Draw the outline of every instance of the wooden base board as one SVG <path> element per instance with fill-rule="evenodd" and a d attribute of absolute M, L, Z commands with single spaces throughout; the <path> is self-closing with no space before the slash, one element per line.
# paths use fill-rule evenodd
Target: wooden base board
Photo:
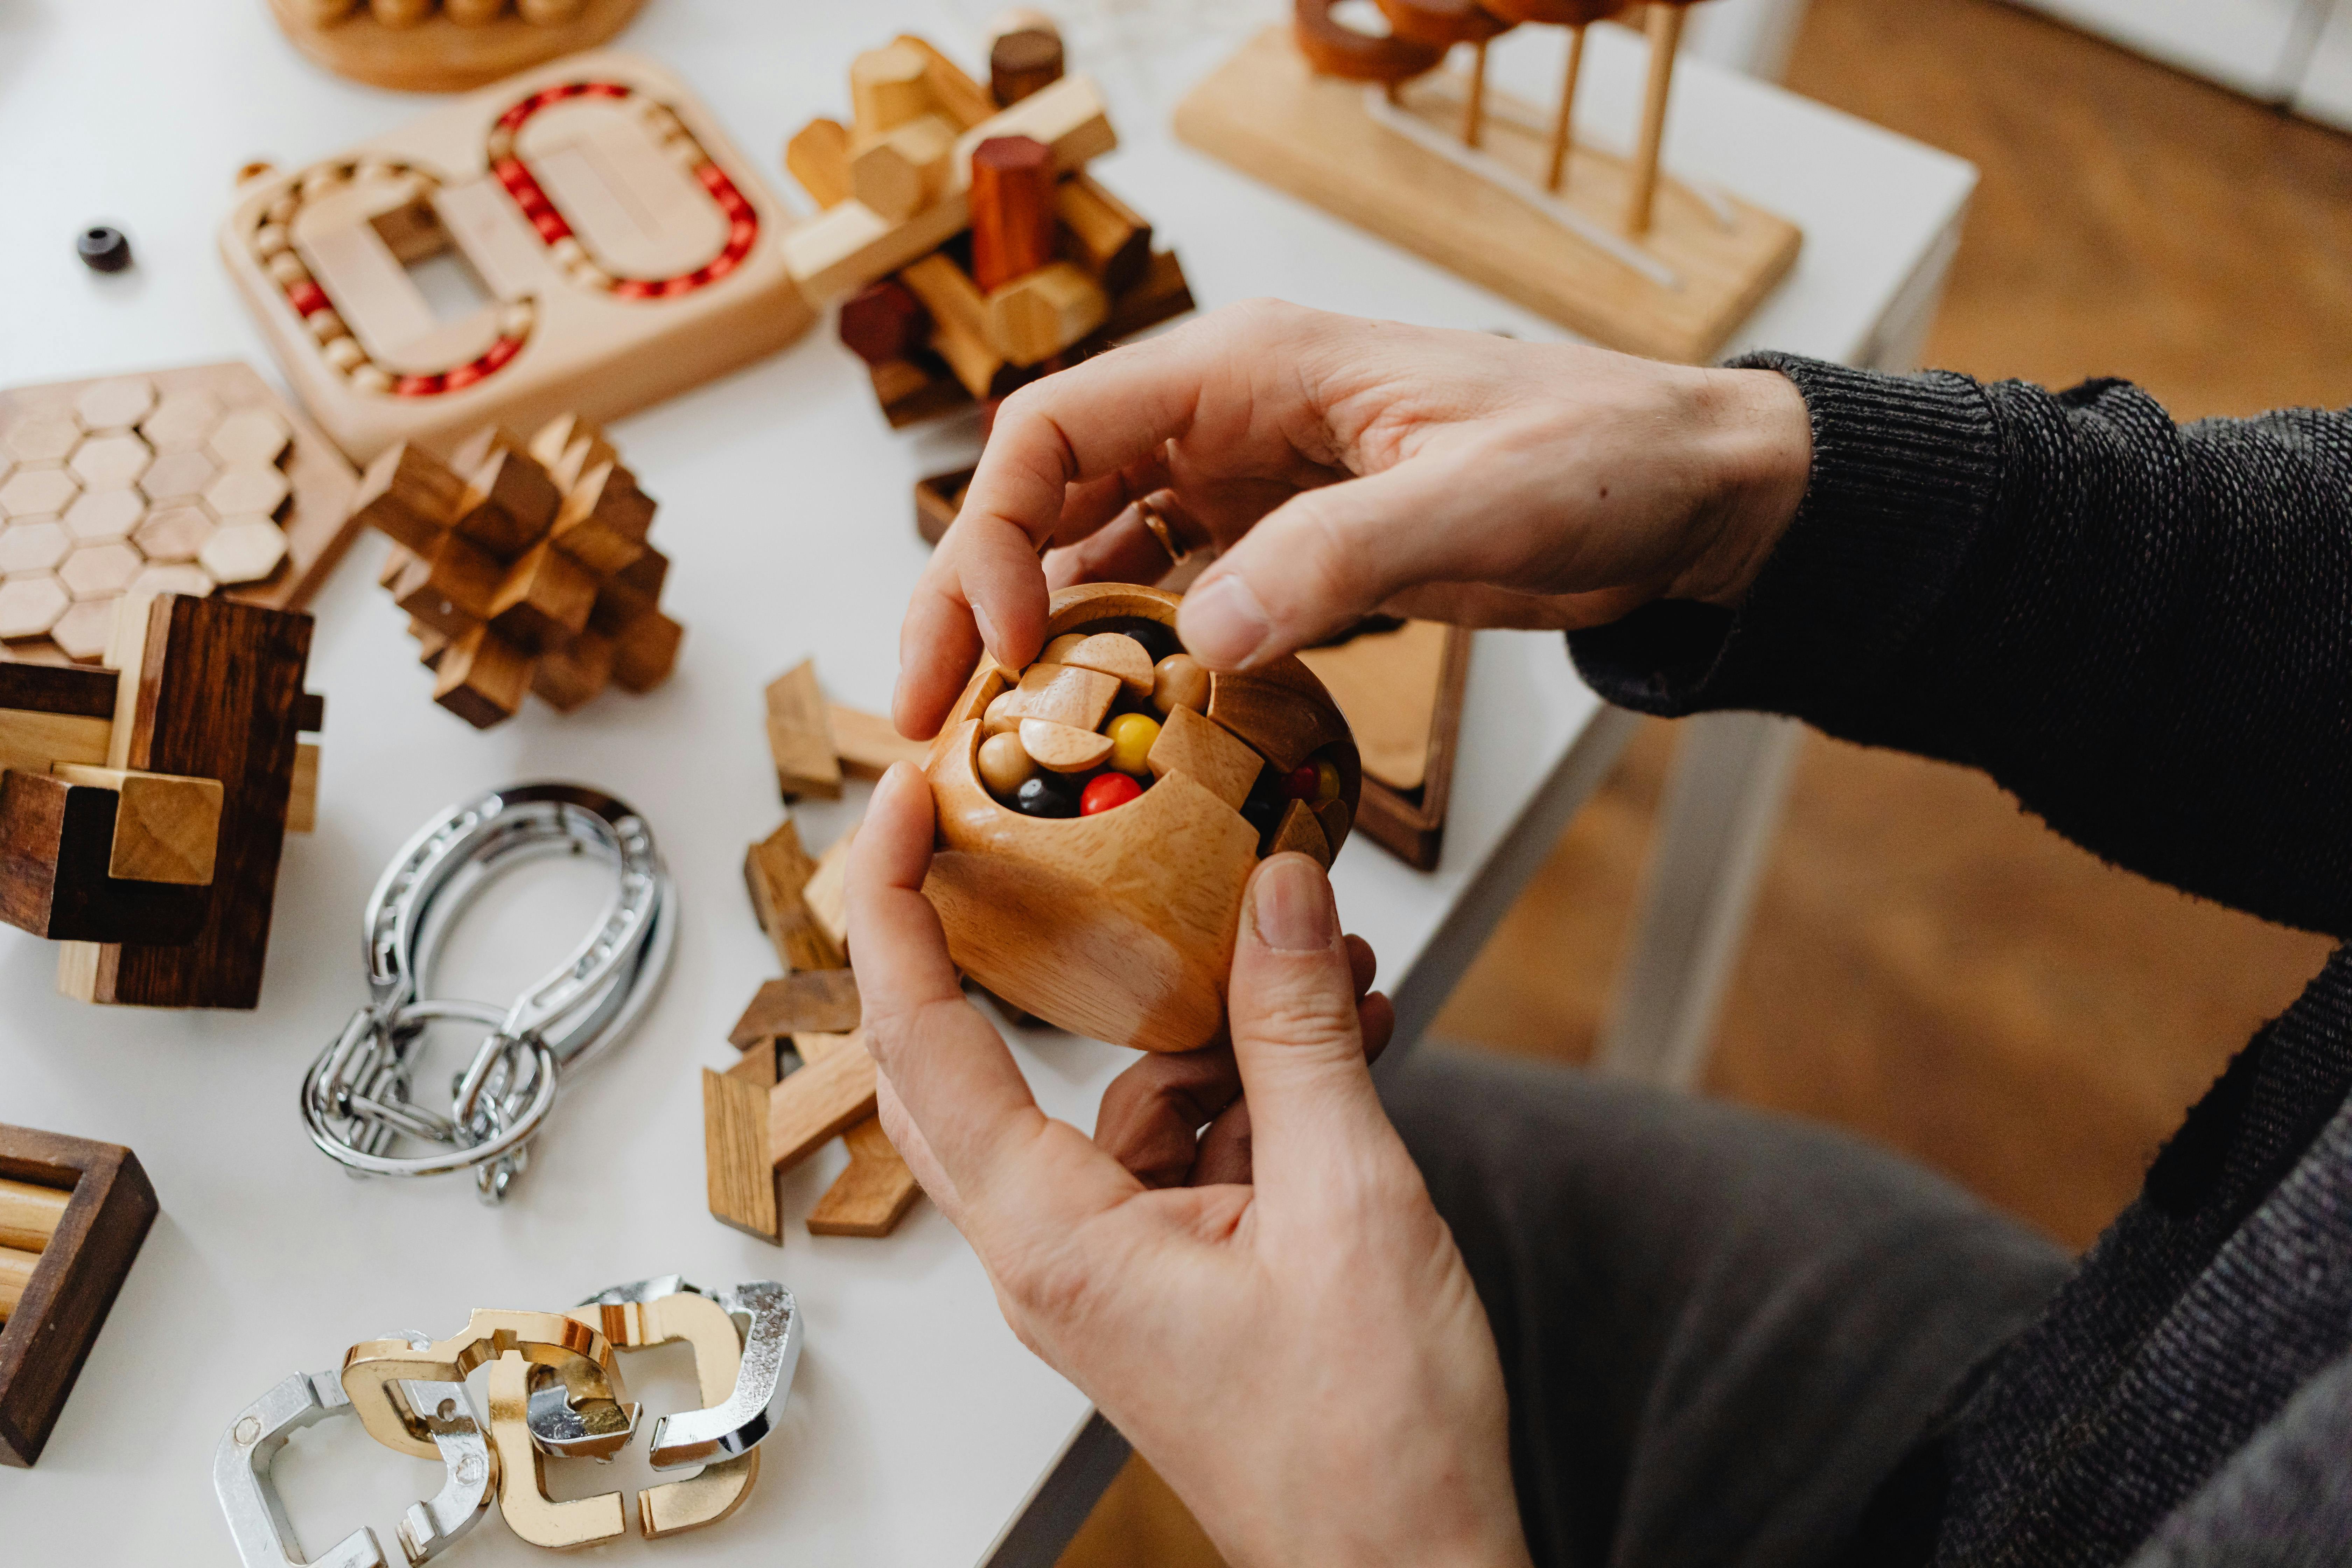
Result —
<path fill-rule="evenodd" d="M 335 74 L 378 87 L 408 91 L 460 91 L 485 85 L 543 61 L 600 45 L 632 21 L 645 0 L 590 0 L 572 21 L 543 26 L 528 24 L 511 10 L 481 26 L 461 26 L 438 9 L 415 26 L 390 28 L 376 20 L 364 2 L 337 23 L 320 27 L 306 21 L 299 0 L 270 0 L 271 13 L 289 38 L 304 56 Z"/>
<path fill-rule="evenodd" d="M 275 609 L 302 610 L 363 526 L 348 516 L 357 477 L 331 441 L 275 391 L 253 367 L 240 361 L 16 388 L 0 393 L 0 449 L 5 449 L 7 433 L 21 421 L 71 417 L 84 393 L 103 386 L 118 391 L 143 383 L 152 395 L 151 409 L 131 426 L 163 457 L 205 443 L 202 429 L 184 417 L 189 407 L 211 407 L 220 419 L 244 409 L 267 409 L 290 431 L 290 443 L 272 465 L 286 480 L 288 496 L 277 519 L 286 538 L 286 555 L 270 575 L 259 582 L 217 589 L 221 597 Z M 205 502 L 163 494 L 151 500 L 140 485 L 154 488 L 148 474 L 119 488 L 134 500 L 141 518 L 129 535 L 132 549 L 140 549 L 143 523 L 167 509 Z M 72 657 L 47 636 L 0 643 L 0 659 L 50 664 L 72 662 Z M 92 494 L 99 487 L 84 484 L 80 495 Z M 173 591 L 192 592 L 184 583 L 173 584 Z M 0 501 L 0 523 L 11 521 Z"/>
<path fill-rule="evenodd" d="M 1440 858 L 1474 634 L 1467 628 L 1415 621 L 1395 630 L 1370 632 L 1334 647 L 1306 650 L 1297 657 L 1321 679 L 1347 719 L 1363 756 L 1363 784 L 1353 831 L 1370 837 L 1417 869 L 1433 870 Z"/>
<path fill-rule="evenodd" d="M 1479 178 L 1373 115 L 1364 83 L 1314 75 L 1284 26 L 1266 29 L 1190 93 L 1173 121 L 1181 139 L 1270 184 L 1331 211 L 1605 345 L 1661 359 L 1707 362 L 1793 263 L 1802 237 L 1794 225 L 1732 197 L 1708 199 L 1678 180 L 1661 178 L 1653 227 L 1637 247 L 1672 282 L 1639 269 L 1496 184 Z M 1489 89 L 1485 153 L 1539 185 L 1547 162 L 1546 112 Z M 1621 237 L 1628 174 L 1624 161 L 1579 145 L 1566 182 L 1567 201 L 1597 227 Z M 1455 136 L 1460 113 L 1442 78 L 1406 84 L 1404 103 L 1442 137 Z"/>

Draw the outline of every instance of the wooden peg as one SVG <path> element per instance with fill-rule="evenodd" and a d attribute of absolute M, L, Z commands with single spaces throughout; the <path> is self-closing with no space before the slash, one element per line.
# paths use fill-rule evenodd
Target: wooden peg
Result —
<path fill-rule="evenodd" d="M 1473 43 L 1473 66 L 1465 94 L 1461 138 L 1465 147 L 1475 148 L 1480 147 L 1483 138 L 1484 100 L 1487 64 L 1488 39 L 1479 38 Z"/>
<path fill-rule="evenodd" d="M 613 637 L 612 679 L 625 690 L 642 694 L 667 679 L 675 666 L 685 631 L 680 624 L 656 609 L 631 618 Z"/>
<path fill-rule="evenodd" d="M 845 773 L 850 778 L 871 781 L 879 779 L 896 762 L 911 762 L 920 766 L 928 752 L 929 742 L 911 741 L 898 734 L 890 718 L 833 703 L 828 711 L 838 758 Z"/>
<path fill-rule="evenodd" d="M 803 848 L 789 816 L 768 838 L 750 847 L 743 870 L 756 918 L 772 941 L 781 963 L 793 972 L 843 969 L 846 958 L 840 944 L 808 908 L 803 892 L 818 868 Z"/>
<path fill-rule="evenodd" d="M 1062 181 L 1055 193 L 1055 213 L 1060 224 L 1059 243 L 1063 256 L 1089 270 L 1108 292 L 1116 294 L 1132 286 L 1142 275 L 1150 258 L 1151 227 L 1148 221 L 1089 176 L 1081 172 Z"/>
<path fill-rule="evenodd" d="M 211 899 L 208 886 L 114 879 L 109 873 L 120 799 L 115 790 L 49 774 L 10 771 L 0 774 L 0 921 L 42 937 L 68 943 L 131 942 L 166 946 L 192 942 L 205 924 Z"/>
<path fill-rule="evenodd" d="M 928 63 L 919 50 L 896 44 L 859 54 L 851 61 L 850 77 L 856 138 L 860 142 L 879 136 L 929 111 L 933 105 L 925 69 Z"/>
<path fill-rule="evenodd" d="M 853 156 L 850 167 L 853 197 L 887 220 L 903 222 L 940 199 L 947 193 L 958 129 L 941 115 L 926 113 L 910 120 L 864 143 Z"/>
<path fill-rule="evenodd" d="M 1062 79 L 1065 68 L 1065 49 L 1059 33 L 1050 27 L 1028 26 L 1003 33 L 992 41 L 990 53 L 991 92 L 999 105 L 1008 107 Z"/>
<path fill-rule="evenodd" d="M 1055 261 L 1016 278 L 986 295 L 987 337 L 990 346 L 1015 366 L 1033 366 L 1075 345 L 1098 328 L 1108 312 L 1108 300 L 1100 284 L 1082 268 L 1067 261 Z"/>
<path fill-rule="evenodd" d="M 113 791 L 119 798 L 106 874 L 113 879 L 206 887 L 213 879 L 224 794 L 220 781 L 60 763 L 50 771 L 70 784 L 92 785 Z"/>
<path fill-rule="evenodd" d="M 1645 21 L 1650 54 L 1640 132 L 1633 162 L 1625 227 L 1629 236 L 1644 236 L 1650 229 L 1673 70 L 1685 14 L 1683 5 L 1653 3 Z"/>
<path fill-rule="evenodd" d="M 463 479 L 428 454 L 405 443 L 389 448 L 366 468 L 352 505 L 352 515 L 368 527 L 375 528 L 416 554 L 427 553 L 454 520 L 465 488 Z"/>
<path fill-rule="evenodd" d="M 925 59 L 925 79 L 936 106 L 962 132 L 991 118 L 1000 107 L 982 86 L 927 41 L 914 35 L 900 35 L 893 43 L 917 50 Z"/>
<path fill-rule="evenodd" d="M 597 592 L 597 577 L 585 566 L 544 541 L 524 552 L 507 572 L 489 605 L 488 623 L 495 635 L 522 653 L 534 657 L 559 647 L 585 628 Z"/>
<path fill-rule="evenodd" d="M 845 954 L 848 953 L 845 881 L 847 861 L 856 829 L 855 823 L 819 858 L 815 870 L 803 889 L 803 897 L 814 919 Z"/>
<path fill-rule="evenodd" d="M 1054 256 L 1056 241 L 1055 196 L 1056 162 L 1054 148 L 1036 138 L 1017 134 L 984 139 L 972 150 L 970 195 L 973 281 L 986 292 L 1045 264 Z"/>
<path fill-rule="evenodd" d="M 1556 193 L 1563 188 L 1573 136 L 1572 114 L 1586 37 L 1586 26 L 1579 24 L 1568 29 L 1568 47 L 1562 79 L 1550 134 L 1546 187 Z"/>
<path fill-rule="evenodd" d="M 781 794 L 788 801 L 805 795 L 836 800 L 841 795 L 841 772 L 827 705 L 817 680 L 813 659 L 805 659 L 770 683 L 765 691 L 767 736 Z"/>
<path fill-rule="evenodd" d="M 831 208 L 851 198 L 851 139 L 848 130 L 834 120 L 820 117 L 810 121 L 788 141 L 783 157 L 786 168 L 821 208 Z"/>
<path fill-rule="evenodd" d="M 530 684 L 532 662 L 529 655 L 501 638 L 486 625 L 478 625 L 453 637 L 436 669 L 435 701 L 478 729 L 487 729 L 514 715 Z"/>
<path fill-rule="evenodd" d="M 547 537 L 552 546 L 601 579 L 626 570 L 647 551 L 646 541 L 656 509 L 654 501 L 637 488 L 629 470 L 608 459 L 583 472 L 564 497 Z"/>
<path fill-rule="evenodd" d="M 842 303 L 836 319 L 839 340 L 870 365 L 878 366 L 892 361 L 902 361 L 919 352 L 928 342 L 932 321 L 928 310 L 907 285 L 896 277 L 879 279 Z"/>
<path fill-rule="evenodd" d="M 529 455 L 545 469 L 560 491 L 568 491 L 586 470 L 617 459 L 617 451 L 598 428 L 572 412 L 555 416 L 531 435 L 526 449 Z"/>
<path fill-rule="evenodd" d="M 562 714 L 571 712 L 600 694 L 613 679 L 615 652 L 614 639 L 593 630 L 583 630 L 543 652 L 533 663 L 530 690 Z"/>
<path fill-rule="evenodd" d="M 311 834 L 316 829 L 321 748 L 314 742 L 298 742 L 291 787 L 287 808 L 286 829 L 288 833 Z"/>

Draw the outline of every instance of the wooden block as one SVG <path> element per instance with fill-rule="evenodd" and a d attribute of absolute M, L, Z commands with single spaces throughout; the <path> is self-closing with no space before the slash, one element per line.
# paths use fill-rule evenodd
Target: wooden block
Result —
<path fill-rule="evenodd" d="M 478 626 L 452 639 L 436 667 L 434 700 L 478 729 L 486 729 L 514 716 L 530 683 L 532 662 L 529 655 L 501 638 L 487 626 Z"/>
<path fill-rule="evenodd" d="M 1294 851 L 1308 854 L 1328 870 L 1332 855 L 1312 809 L 1306 802 L 1294 799 L 1287 804 L 1266 852 L 1270 855 Z"/>
<path fill-rule="evenodd" d="M 209 904 L 208 889 L 203 885 L 117 879 L 109 875 L 120 805 L 119 794 L 101 784 L 77 784 L 55 775 L 11 770 L 0 775 L 0 921 L 53 941 L 97 942 L 136 942 L 172 945 L 192 942 L 205 925 Z"/>
<path fill-rule="evenodd" d="M 781 1037 L 804 1033 L 844 1034 L 856 1029 L 860 1016 L 859 996 L 853 972 L 844 967 L 798 972 L 764 983 L 730 1031 L 729 1043 L 743 1050 Z M 0 1226 L 5 1226 L 5 1214 L 0 1214 Z"/>
<path fill-rule="evenodd" d="M 60 763 L 51 772 L 69 784 L 90 785 L 116 792 L 118 804 L 107 871 L 113 879 L 195 886 L 209 885 L 215 867 L 223 796 L 220 781 Z"/>
<path fill-rule="evenodd" d="M 69 1192 L 7 1178 L 0 1178 L 0 1246 L 37 1256 L 47 1247 L 64 1215 L 69 1197 Z"/>
<path fill-rule="evenodd" d="M 912 35 L 900 35 L 893 43 L 917 50 L 925 60 L 925 81 L 935 107 L 955 123 L 959 131 L 968 130 L 992 117 L 1001 107 L 984 88 L 926 40 Z"/>
<path fill-rule="evenodd" d="M 929 742 L 910 741 L 898 734 L 889 718 L 833 703 L 829 708 L 830 723 L 839 762 L 847 777 L 868 781 L 878 780 L 895 762 L 911 762 L 919 766 L 927 756 Z"/>
<path fill-rule="evenodd" d="M 970 338 L 985 339 L 987 310 L 985 297 L 973 279 L 947 255 L 938 252 L 911 264 L 898 274 L 898 280 L 911 292 L 937 323 L 951 323 Z"/>
<path fill-rule="evenodd" d="M 532 433 L 526 448 L 529 455 L 545 469 L 559 490 L 567 493 L 585 471 L 606 463 L 617 461 L 617 452 L 598 427 L 571 412 L 556 416 Z"/>
<path fill-rule="evenodd" d="M 986 296 L 987 338 L 992 347 L 1015 365 L 1031 366 L 1076 344 L 1101 325 L 1108 314 L 1108 300 L 1100 284 L 1084 269 L 1067 261 L 1055 261 L 1015 278 Z"/>
<path fill-rule="evenodd" d="M 0 1244 L 0 1326 L 4 1326 L 19 1304 L 23 1295 L 29 1287 L 38 1262 L 38 1255 Z"/>
<path fill-rule="evenodd" d="M 790 1074 L 767 1092 L 766 1152 L 774 1170 L 781 1173 L 793 1167 L 832 1139 L 874 1114 L 876 1103 L 876 1066 L 860 1041 L 855 1047 L 830 1054 Z"/>
<path fill-rule="evenodd" d="M 782 965 L 794 972 L 837 970 L 845 967 L 846 958 L 841 943 L 816 918 L 806 903 L 803 891 L 817 871 L 817 864 L 804 850 L 789 816 L 768 838 L 750 847 L 743 870 L 756 918 L 772 941 Z"/>
<path fill-rule="evenodd" d="M 625 690 L 642 694 L 667 679 L 674 668 L 685 630 L 681 625 L 656 610 L 629 621 L 613 639 L 612 679 Z"/>
<path fill-rule="evenodd" d="M 837 800 L 840 795 L 841 772 L 827 705 L 817 681 L 813 659 L 805 659 L 770 683 L 765 690 L 767 735 L 781 795 L 788 801 L 805 795 Z"/>
<path fill-rule="evenodd" d="M 1055 772 L 1068 773 L 1088 772 L 1106 763 L 1114 746 L 1111 738 L 1106 734 L 1038 719 L 1023 719 L 1017 730 L 1022 746 L 1040 767 Z"/>
<path fill-rule="evenodd" d="M 1514 176 L 1506 184 L 1465 170 L 1436 148 L 1457 140 L 1462 100 L 1433 77 L 1406 86 L 1398 110 L 1429 132 L 1418 138 L 1377 119 L 1361 85 L 1313 73 L 1289 36 L 1279 26 L 1267 29 L 1195 88 L 1175 111 L 1181 139 L 1614 349 L 1686 363 L 1708 363 L 1793 263 L 1802 237 L 1795 226 L 1736 197 L 1705 195 L 1670 177 L 1659 183 L 1652 227 L 1636 244 L 1618 235 L 1634 176 L 1625 161 L 1579 141 L 1560 200 L 1579 227 L 1548 211 L 1549 110 L 1490 91 L 1482 154 Z"/>
<path fill-rule="evenodd" d="M 1154 667 L 1150 654 L 1139 640 L 1121 633 L 1087 635 L 1072 634 L 1054 639 L 1040 658 L 1043 661 L 1113 675 L 1137 698 L 1149 698 L 1154 689 Z"/>
<path fill-rule="evenodd" d="M 1238 811 L 1266 764 L 1251 746 L 1190 708 L 1175 707 L 1166 715 L 1147 759 L 1156 778 L 1179 771 Z"/>
<path fill-rule="evenodd" d="M 1060 225 L 1058 242 L 1061 254 L 1087 269 L 1109 293 L 1120 293 L 1140 279 L 1150 257 L 1151 226 L 1146 220 L 1085 173 L 1062 180 L 1055 192 L 1055 214 Z"/>
<path fill-rule="evenodd" d="M 1213 672 L 1207 717 L 1247 742 L 1276 767 L 1287 773 L 1300 765 L 1311 753 L 1326 746 L 1350 742 L 1345 721 L 1321 685 L 1300 663 L 1291 661 L 1245 672 Z"/>
<path fill-rule="evenodd" d="M 784 154 L 785 168 L 822 209 L 835 206 L 851 196 L 850 163 L 850 136 L 847 129 L 830 118 L 813 119 L 788 141 Z"/>
<path fill-rule="evenodd" d="M 560 712 L 571 712 L 600 693 L 612 679 L 614 657 L 614 640 L 589 629 L 541 655 L 533 664 L 530 689 Z"/>
<path fill-rule="evenodd" d="M 1194 302 L 1178 258 L 1171 251 L 1151 255 L 1140 280 L 1111 300 L 1110 311 L 1094 340 L 1107 346 L 1194 309 Z"/>
<path fill-rule="evenodd" d="M 655 610 L 669 566 L 668 558 L 657 549 L 649 546 L 634 563 L 603 581 L 590 619 L 591 628 L 608 636 L 617 636 L 629 623 Z"/>
<path fill-rule="evenodd" d="M 598 579 L 588 568 L 545 540 L 526 552 L 509 569 L 489 605 L 489 626 L 499 637 L 527 655 L 535 656 L 560 646 L 585 628 L 598 591 Z"/>
<path fill-rule="evenodd" d="M 470 430 L 453 450 L 449 460 L 451 468 L 462 478 L 472 475 L 499 453 L 506 451 L 527 451 L 529 445 L 527 438 L 502 425 L 493 422 Z"/>
<path fill-rule="evenodd" d="M 110 719 L 114 709 L 117 679 L 112 670 L 0 660 L 0 716 L 11 711 Z"/>
<path fill-rule="evenodd" d="M 779 1060 L 781 1050 L 778 1041 L 772 1038 L 755 1043 L 755 1048 L 746 1049 L 737 1063 L 724 1070 L 724 1076 L 732 1080 L 764 1089 L 771 1088 L 785 1075 Z"/>
<path fill-rule="evenodd" d="M 845 893 L 846 865 L 857 826 L 854 824 L 818 858 L 815 869 L 803 889 L 803 899 L 813 919 L 845 956 L 848 952 Z"/>
<path fill-rule="evenodd" d="M 305 742 L 298 743 L 294 771 L 286 819 L 286 832 L 310 834 L 316 829 L 319 779 L 321 752 L 319 744 Z"/>
<path fill-rule="evenodd" d="M 130 711 L 119 712 L 109 765 L 222 782 L 223 807 L 206 919 L 195 940 L 184 945 L 110 945 L 100 953 L 93 999 L 121 1005 L 250 1008 L 257 1003 L 305 706 L 303 686 L 312 625 L 309 616 L 222 601 L 164 594 L 149 609 L 145 637 L 121 673 Z"/>
<path fill-rule="evenodd" d="M 0 1124 L 0 1177 L 70 1194 L 0 1339 L 0 1463 L 28 1468 L 37 1460 L 159 1208 L 152 1188 L 137 1158 L 125 1148 Z"/>
<path fill-rule="evenodd" d="M 879 365 L 920 351 L 927 344 L 931 322 L 928 310 L 904 283 L 895 278 L 880 279 L 843 302 L 836 316 L 839 340 L 870 365 Z"/>
<path fill-rule="evenodd" d="M 958 129 L 943 116 L 924 113 L 861 145 L 851 159 L 851 185 L 854 197 L 889 221 L 904 221 L 946 195 Z"/>
<path fill-rule="evenodd" d="M 1048 28 L 1027 27 L 1006 32 L 995 39 L 991 47 L 990 66 L 992 93 L 997 102 L 1009 107 L 1060 79 L 1064 71 L 1064 47 L 1059 34 Z"/>
<path fill-rule="evenodd" d="M 955 521 L 976 468 L 970 468 L 919 479 L 914 488 L 917 531 L 927 543 L 937 545 Z"/>
<path fill-rule="evenodd" d="M 1055 193 L 1057 164 L 1053 147 L 1026 135 L 997 135 L 980 142 L 971 153 L 969 203 L 971 218 L 972 279 L 985 293 L 1043 266 L 1053 257 L 1056 241 Z"/>
<path fill-rule="evenodd" d="M 411 617 L 452 637 L 461 637 L 488 617 L 506 573 L 497 559 L 473 542 L 453 532 L 444 535 L 429 555 L 414 558 L 389 587 L 395 605 Z"/>
<path fill-rule="evenodd" d="M 57 762 L 105 763 L 112 730 L 111 719 L 68 713 L 41 712 L 0 706 L 0 767 L 31 773 L 45 773 Z M 0 671 L 28 668 L 0 662 Z"/>
<path fill-rule="evenodd" d="M 1023 672 L 1018 685 L 989 703 L 984 710 L 986 727 L 991 733 L 1014 728 L 1024 720 L 1040 720 L 1085 731 L 1095 731 L 1104 722 L 1122 684 L 1117 677 L 1097 671 L 1039 663 Z"/>
<path fill-rule="evenodd" d="M 972 405 L 971 395 L 940 359 L 926 348 L 909 360 L 887 362 L 869 367 L 876 400 L 892 428 L 902 428 Z"/>
<path fill-rule="evenodd" d="M 856 140 L 862 141 L 879 136 L 931 110 L 932 100 L 927 79 L 927 61 L 920 51 L 901 43 L 863 52 L 853 58 L 849 73 Z"/>
<path fill-rule="evenodd" d="M 562 499 L 548 473 L 523 449 L 503 448 L 493 452 L 480 466 L 470 472 L 452 525 L 455 531 L 502 561 L 510 561 L 539 542 L 552 524 Z"/>
<path fill-rule="evenodd" d="M 947 366 L 968 398 L 983 401 L 1005 395 L 1019 384 L 1018 372 L 981 336 L 968 331 L 959 321 L 934 316 L 929 348 Z"/>
<path fill-rule="evenodd" d="M 767 1153 L 768 1089 L 705 1068 L 702 1077 L 705 1120 L 707 1197 L 709 1213 L 721 1222 L 774 1243 L 782 1242 L 776 1170 Z"/>
<path fill-rule="evenodd" d="M 456 518 L 465 489 L 464 480 L 431 455 L 404 442 L 386 449 L 364 470 L 351 507 L 353 519 L 383 533 L 416 555 L 427 554 Z"/>
<path fill-rule="evenodd" d="M 1413 620 L 1396 629 L 1359 636 L 1335 646 L 1302 651 L 1298 658 L 1320 679 L 1349 721 L 1363 757 L 1363 789 L 1357 813 L 1336 832 L 1326 807 L 1325 835 L 1336 841 L 1350 825 L 1418 870 L 1434 869 L 1440 858 L 1473 642 L 1469 629 Z"/>
<path fill-rule="evenodd" d="M 810 1213 L 805 1224 L 813 1235 L 878 1237 L 890 1235 L 920 1192 L 919 1184 L 882 1128 L 879 1117 L 868 1117 L 847 1129 L 843 1137 L 851 1161 Z"/>
<path fill-rule="evenodd" d="M 616 574 L 635 563 L 646 551 L 646 540 L 656 510 L 656 503 L 638 488 L 628 469 L 608 459 L 584 471 L 564 497 L 551 529 L 548 542 L 601 578 Z"/>

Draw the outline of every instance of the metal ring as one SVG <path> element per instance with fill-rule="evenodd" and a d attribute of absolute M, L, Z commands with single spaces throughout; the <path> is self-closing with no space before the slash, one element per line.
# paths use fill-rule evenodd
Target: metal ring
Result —
<path fill-rule="evenodd" d="M 1144 527 L 1170 557 L 1171 567 L 1182 564 L 1192 552 L 1179 547 L 1169 524 L 1158 508 L 1148 499 L 1139 499 L 1135 503 Z"/>

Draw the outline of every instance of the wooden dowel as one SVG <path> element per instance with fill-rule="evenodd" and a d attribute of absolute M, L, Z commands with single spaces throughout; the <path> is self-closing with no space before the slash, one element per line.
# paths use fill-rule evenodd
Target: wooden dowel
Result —
<path fill-rule="evenodd" d="M 1464 145 L 1473 148 L 1480 146 L 1483 131 L 1483 100 L 1486 72 L 1487 41 L 1482 39 L 1474 44 L 1474 65 L 1465 101 L 1465 117 L 1461 134 Z"/>
<path fill-rule="evenodd" d="M 1570 28 L 1565 68 L 1551 133 L 1547 188 L 1558 193 L 1562 187 L 1572 142 L 1572 109 L 1579 79 L 1586 29 L 1580 25 Z"/>
<path fill-rule="evenodd" d="M 18 1306 L 39 1261 L 39 1255 L 7 1247 L 0 1247 L 0 1324 L 5 1324 Z"/>
<path fill-rule="evenodd" d="M 1684 20 L 1683 6 L 1653 3 L 1649 9 L 1646 26 L 1651 53 L 1640 135 L 1633 163 L 1632 184 L 1625 229 L 1632 236 L 1645 235 L 1651 225 L 1666 109 L 1674 64 Z"/>
<path fill-rule="evenodd" d="M 55 1232 L 71 1195 L 68 1191 L 0 1178 L 0 1247 L 36 1254 L 43 1250 Z"/>

